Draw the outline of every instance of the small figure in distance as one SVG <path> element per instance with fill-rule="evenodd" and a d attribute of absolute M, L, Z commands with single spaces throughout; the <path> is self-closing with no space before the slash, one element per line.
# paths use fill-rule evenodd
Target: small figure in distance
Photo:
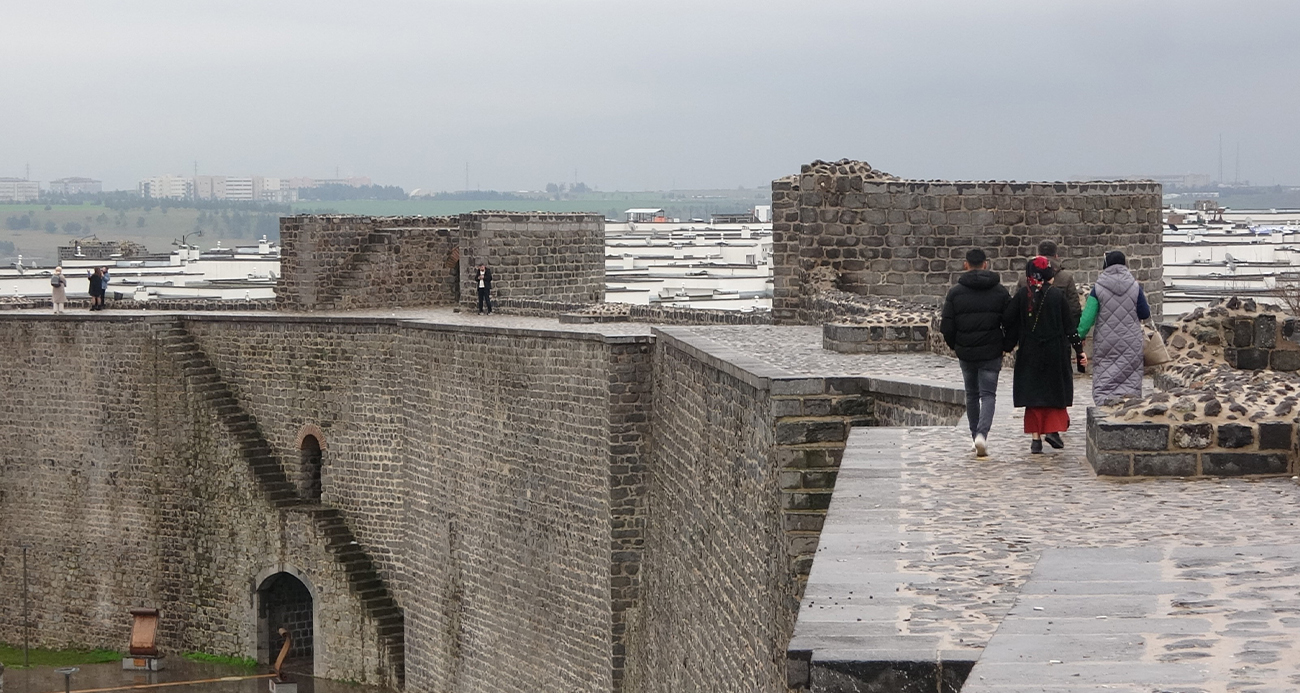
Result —
<path fill-rule="evenodd" d="M 90 311 L 97 311 L 101 309 L 103 293 L 103 274 L 101 268 L 96 267 L 93 270 L 87 269 L 89 285 L 88 290 L 91 300 Z"/>
<path fill-rule="evenodd" d="M 977 457 L 987 457 L 987 439 L 994 416 L 997 386 L 1003 357 L 1004 332 L 1002 320 L 1011 295 L 1001 283 L 999 275 L 987 268 L 987 255 L 982 249 L 976 248 L 967 252 L 962 274 L 948 293 L 943 304 L 940 331 L 949 347 L 956 353 L 963 375 L 968 423 Z"/>
<path fill-rule="evenodd" d="M 102 270 L 102 287 L 100 295 L 100 310 L 106 309 L 106 299 L 110 281 L 110 274 L 108 266 L 105 266 L 101 268 Z"/>
<path fill-rule="evenodd" d="M 484 264 L 480 263 L 475 270 L 475 278 L 477 285 L 477 299 L 478 313 L 483 315 L 485 306 L 488 314 L 492 312 L 491 294 L 492 286 L 492 271 Z"/>
<path fill-rule="evenodd" d="M 62 267 L 58 266 L 54 270 L 51 280 L 52 292 L 52 301 L 53 311 L 56 315 L 62 313 L 66 302 L 66 294 L 67 280 L 63 273 Z"/>
<path fill-rule="evenodd" d="M 1037 256 L 1026 263 L 1026 286 L 1018 290 L 1008 305 L 1003 320 L 1006 336 L 1003 350 L 1009 351 L 1018 348 L 1013 381 L 1013 405 L 1025 408 L 1024 431 L 1031 434 L 1031 453 L 1041 453 L 1043 440 L 1058 450 L 1065 445 L 1059 434 L 1069 428 L 1068 407 L 1073 404 L 1073 375 L 1071 371 L 1071 338 L 1077 333 L 1077 326 L 1069 310 L 1064 292 L 1052 285 L 1054 271 L 1047 256 Z"/>
<path fill-rule="evenodd" d="M 1142 287 L 1132 275 L 1126 265 L 1126 257 L 1121 250 L 1106 252 L 1104 267 L 1087 300 L 1078 329 L 1079 339 L 1085 338 L 1095 324 L 1097 330 L 1093 347 L 1093 399 L 1096 404 L 1102 405 L 1129 394 L 1141 396 L 1144 361 L 1144 335 L 1140 321 L 1151 319 L 1151 311 Z"/>

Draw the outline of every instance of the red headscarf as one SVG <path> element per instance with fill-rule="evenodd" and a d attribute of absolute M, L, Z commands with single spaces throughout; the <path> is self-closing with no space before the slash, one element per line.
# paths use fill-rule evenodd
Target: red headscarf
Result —
<path fill-rule="evenodd" d="M 1027 308 L 1031 316 L 1036 309 L 1040 308 L 1048 282 L 1054 277 L 1055 271 L 1052 267 L 1048 258 L 1040 255 L 1028 260 L 1026 267 L 1026 274 L 1029 297 Z"/>

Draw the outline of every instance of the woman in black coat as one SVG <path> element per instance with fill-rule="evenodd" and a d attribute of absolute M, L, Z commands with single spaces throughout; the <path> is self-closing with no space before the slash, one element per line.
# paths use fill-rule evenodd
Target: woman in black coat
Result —
<path fill-rule="evenodd" d="M 1026 265 L 1027 286 L 1018 290 L 1004 312 L 1005 352 L 1017 348 L 1013 386 L 1013 406 L 1025 408 L 1024 430 L 1032 436 L 1031 453 L 1042 453 L 1042 440 L 1059 449 L 1065 446 L 1058 433 L 1069 428 L 1068 407 L 1073 404 L 1073 381 L 1071 351 L 1071 337 L 1076 334 L 1077 325 L 1068 308 L 1063 292 L 1051 285 L 1054 272 L 1047 258 L 1040 256 L 1032 259 Z"/>

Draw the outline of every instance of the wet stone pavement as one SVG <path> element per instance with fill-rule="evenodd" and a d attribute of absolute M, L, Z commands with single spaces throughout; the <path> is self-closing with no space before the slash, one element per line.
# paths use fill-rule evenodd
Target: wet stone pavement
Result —
<path fill-rule="evenodd" d="M 851 433 L 790 650 L 812 650 L 812 661 L 939 661 L 968 666 L 980 658 L 1001 626 L 1013 628 L 1032 573 L 1045 553 L 1061 549 L 1143 549 L 1162 557 L 1159 572 L 1133 570 L 1126 584 L 1093 588 L 1061 602 L 1081 613 L 1130 624 L 1189 610 L 1215 609 L 1222 623 L 1215 635 L 1172 641 L 1178 630 L 1154 630 L 1126 653 L 1142 664 L 1192 666 L 1211 672 L 1180 688 L 1143 687 L 1151 677 L 1136 668 L 1126 680 L 1123 667 L 1109 667 L 1106 680 L 1067 676 L 1039 681 L 1024 673 L 1001 682 L 982 672 L 989 691 L 1161 690 L 1176 691 L 1231 691 L 1300 690 L 1300 654 L 1276 643 L 1300 641 L 1300 566 L 1284 555 L 1252 568 L 1254 546 L 1300 547 L 1300 487 L 1291 479 L 1156 480 L 1122 481 L 1096 478 L 1084 459 L 1084 424 L 1091 382 L 1079 377 L 1064 450 L 1030 454 L 1021 411 L 1011 408 L 1011 372 L 1004 369 L 988 459 L 974 457 L 966 427 L 856 428 Z M 1033 671 L 1024 665 L 1077 659 L 1077 649 L 1062 639 L 1062 653 L 1027 638 L 994 649 L 1002 663 L 985 668 L 998 674 Z M 1150 584 L 1180 580 L 1194 582 L 1134 601 L 1131 592 Z M 1193 558 L 1188 552 L 1201 547 L 1233 547 L 1236 551 Z M 1046 575 L 1044 582 L 1070 582 L 1067 572 Z M 1241 571 L 1260 570 L 1255 584 Z M 1197 602 L 1185 597 L 1204 593 Z"/>

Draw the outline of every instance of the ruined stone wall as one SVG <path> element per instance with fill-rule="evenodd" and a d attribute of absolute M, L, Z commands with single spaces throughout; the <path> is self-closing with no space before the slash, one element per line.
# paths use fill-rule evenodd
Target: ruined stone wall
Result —
<path fill-rule="evenodd" d="M 461 300 L 464 305 L 476 303 L 477 287 L 472 270 L 479 264 L 487 264 L 493 271 L 493 297 L 581 305 L 603 302 L 605 274 L 604 218 L 598 214 L 572 214 L 482 212 L 461 216 Z"/>
<path fill-rule="evenodd" d="M 130 607 L 162 607 L 159 644 L 167 652 L 199 651 L 249 657 L 259 654 L 254 601 L 255 578 L 288 569 L 302 575 L 325 619 L 319 619 L 316 635 L 318 675 L 386 684 L 376 630 L 336 561 L 325 551 L 326 540 L 306 516 L 277 510 L 266 499 L 205 391 L 195 390 L 156 338 L 156 320 L 136 316 L 60 317 L 11 316 L 0 327 L 0 346 L 8 356 L 0 372 L 0 385 L 6 393 L 0 431 L 0 633 L 19 633 L 22 610 L 20 543 L 28 542 L 34 644 L 52 647 L 75 645 L 120 649 L 127 640 Z"/>
<path fill-rule="evenodd" d="M 721 369 L 661 337 L 656 343 L 654 370 L 654 450 L 647 497 L 649 521 L 643 566 L 641 607 L 630 617 L 626 690 L 636 692 L 747 691 L 784 691 L 784 653 L 797 609 L 795 584 L 783 522 L 777 467 L 774 461 L 770 395 L 762 380 Z"/>
<path fill-rule="evenodd" d="M 1161 185 L 1139 182 L 1035 183 L 898 180 L 858 162 L 818 163 L 804 167 L 802 174 L 779 179 L 772 183 L 773 208 L 774 318 L 778 324 L 808 324 L 817 321 L 816 296 L 819 275 L 829 269 L 838 289 L 851 293 L 939 303 L 960 274 L 966 250 L 981 246 L 1006 284 L 1013 287 L 1040 240 L 1057 240 L 1061 257 L 1079 283 L 1092 283 L 1100 271 L 1105 251 L 1124 249 L 1132 272 L 1142 284 L 1157 316 L 1162 302 L 1162 268 Z"/>

